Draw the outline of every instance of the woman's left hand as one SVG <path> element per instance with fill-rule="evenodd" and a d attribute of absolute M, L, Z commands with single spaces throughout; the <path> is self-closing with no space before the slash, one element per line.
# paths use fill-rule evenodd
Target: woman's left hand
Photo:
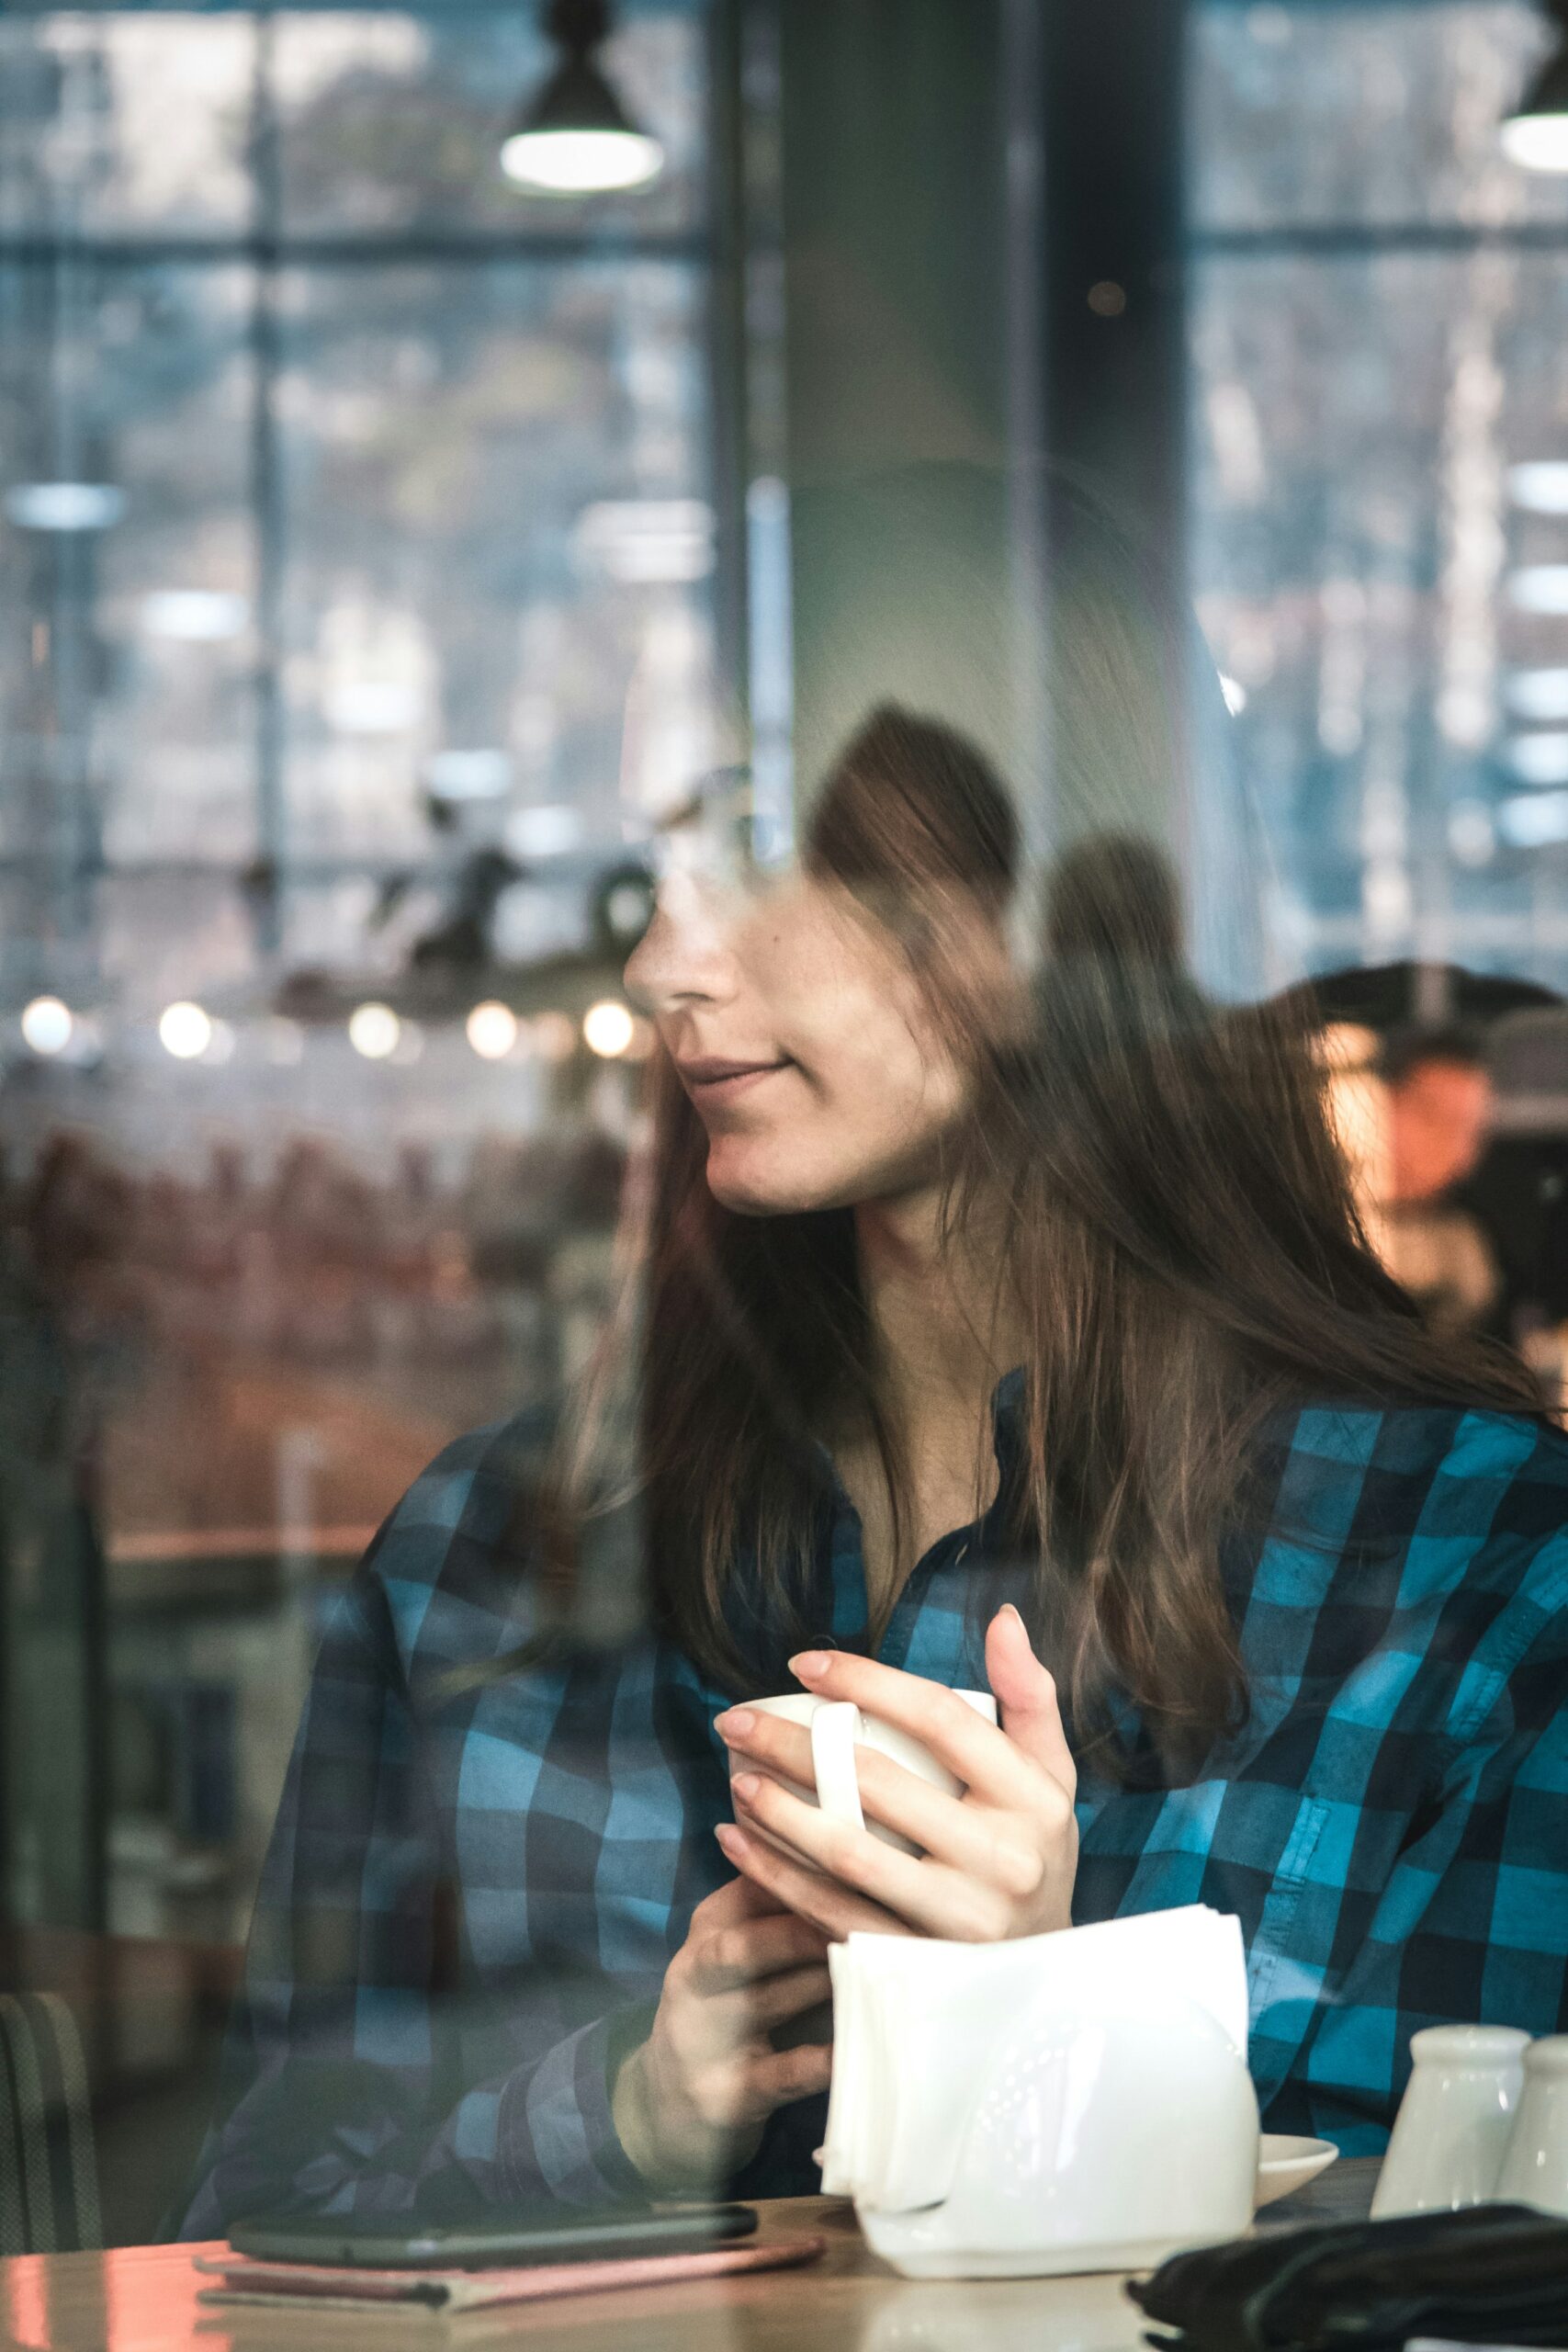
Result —
<path fill-rule="evenodd" d="M 1077 1860 L 1076 1771 L 1061 1722 L 1054 1679 L 1035 1657 L 1021 1615 L 1010 1605 L 993 1618 L 987 1634 L 987 1668 L 1002 1721 L 997 1728 L 942 1685 L 851 1654 L 811 1652 L 791 1659 L 792 1669 L 812 1696 L 854 1703 L 920 1741 L 964 1786 L 952 1797 L 863 1745 L 855 1751 L 863 1811 L 922 1849 L 911 1857 L 794 1797 L 770 1773 L 812 1786 L 809 1733 L 803 1727 L 739 1705 L 718 1717 L 716 1728 L 745 1770 L 731 1782 L 739 1825 L 719 1826 L 717 1840 L 736 1869 L 836 1940 L 861 1930 L 989 1942 L 1068 1927 Z M 752 1829 L 784 1841 L 804 1860 L 783 1854 Z"/>

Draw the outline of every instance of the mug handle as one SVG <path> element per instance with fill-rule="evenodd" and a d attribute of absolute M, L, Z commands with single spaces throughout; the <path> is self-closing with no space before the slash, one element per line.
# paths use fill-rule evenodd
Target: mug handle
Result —
<path fill-rule="evenodd" d="M 852 1702 L 826 1701 L 816 1708 L 809 1724 L 813 1767 L 818 1806 L 827 1815 L 858 1828 L 864 1828 L 854 1754 L 855 1744 L 864 1729 L 860 1709 Z"/>

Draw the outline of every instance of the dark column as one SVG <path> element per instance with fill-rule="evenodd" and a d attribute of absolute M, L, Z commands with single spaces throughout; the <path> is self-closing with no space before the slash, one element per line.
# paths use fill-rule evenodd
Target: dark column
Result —
<path fill-rule="evenodd" d="M 1053 463 L 1088 480 L 1124 523 L 1162 579 L 1173 649 L 1167 684 L 1181 754 L 1174 766 L 1129 760 L 1101 805 L 1071 805 L 1071 793 L 1058 792 L 1052 823 L 1055 839 L 1109 825 L 1136 830 L 1167 847 L 1181 876 L 1190 952 L 1203 978 L 1226 992 L 1247 990 L 1256 971 L 1256 879 L 1245 788 L 1213 669 L 1188 608 L 1186 251 L 1184 122 L 1187 0 L 1037 0 L 1035 71 L 1040 96 L 1040 218 L 1043 261 L 1038 342 L 1044 450 Z"/>
<path fill-rule="evenodd" d="M 1186 0 L 1042 0 L 1038 34 L 1042 122 L 1042 218 L 1046 263 L 1041 315 L 1044 424 L 1052 458 L 1099 477 L 1111 496 L 1166 548 L 1174 570 L 1181 560 L 1185 422 L 1183 81 Z"/>

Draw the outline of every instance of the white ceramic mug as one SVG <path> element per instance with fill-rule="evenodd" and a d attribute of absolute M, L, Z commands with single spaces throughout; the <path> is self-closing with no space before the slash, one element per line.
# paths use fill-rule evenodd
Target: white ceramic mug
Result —
<path fill-rule="evenodd" d="M 1371 2208 L 1372 2218 L 1461 2209 L 1494 2199 L 1522 2083 L 1521 2061 L 1530 2039 L 1524 2031 L 1505 2027 L 1459 2025 L 1427 2028 L 1411 2037 L 1413 2072 L 1398 2113 Z"/>
<path fill-rule="evenodd" d="M 831 1817 L 870 1829 L 874 1837 L 908 1854 L 919 1851 L 909 1840 L 878 1822 L 866 1823 L 861 1801 L 855 1758 L 856 1746 L 873 1748 L 948 1795 L 959 1795 L 963 1785 L 919 1740 L 848 1702 L 837 1702 L 803 1692 L 745 1702 L 754 1712 L 772 1714 L 801 1725 L 810 1734 L 815 1788 L 807 1788 L 776 1772 L 769 1774 L 802 1801 L 818 1806 Z M 997 1702 L 989 1692 L 961 1690 L 953 1693 L 987 1721 L 998 1722 Z M 731 1778 L 739 1771 L 766 1770 L 733 1749 L 730 1753 Z"/>
<path fill-rule="evenodd" d="M 1551 2213 L 1568 2216 L 1568 2035 L 1555 2035 L 1532 2042 L 1523 2055 L 1524 2085 L 1497 2185 L 1496 2195 L 1504 2201 L 1522 2202 Z"/>

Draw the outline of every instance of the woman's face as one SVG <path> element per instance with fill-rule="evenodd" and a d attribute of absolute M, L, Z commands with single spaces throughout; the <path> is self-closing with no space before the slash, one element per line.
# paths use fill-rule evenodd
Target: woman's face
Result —
<path fill-rule="evenodd" d="M 942 1144 L 962 1120 L 972 1091 L 967 1072 L 944 1041 L 901 945 L 839 885 L 797 875 L 762 888 L 727 891 L 678 871 L 662 885 L 653 924 L 626 966 L 626 987 L 647 1008 L 708 1134 L 707 1180 L 716 1199 L 737 1212 L 761 1215 L 852 1205 L 920 1192 L 939 1181 Z M 975 915 L 976 952 L 997 941 Z"/>

